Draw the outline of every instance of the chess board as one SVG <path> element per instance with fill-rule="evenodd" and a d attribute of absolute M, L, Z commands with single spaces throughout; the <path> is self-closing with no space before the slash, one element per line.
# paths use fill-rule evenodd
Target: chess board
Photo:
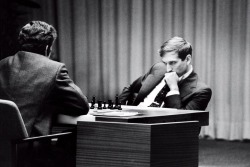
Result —
<path fill-rule="evenodd" d="M 95 109 L 91 109 L 90 114 L 95 116 L 95 120 L 98 121 L 122 122 L 139 123 L 155 123 L 174 122 L 191 121 L 195 121 L 195 120 L 199 121 L 200 126 L 207 126 L 209 123 L 208 118 L 209 120 L 209 112 L 207 111 L 185 110 L 180 110 L 168 108 L 145 107 L 133 106 L 129 106 L 121 105 L 121 110 L 115 109 L 104 109 L 100 110 L 96 108 Z"/>
<path fill-rule="evenodd" d="M 116 122 L 139 123 L 143 123 L 147 124 L 154 123 L 177 122 L 190 121 L 199 121 L 199 126 L 205 126 L 209 125 L 209 111 L 185 110 L 179 110 L 171 108 L 146 107 L 137 106 L 120 105 L 118 99 L 116 95 L 115 104 L 110 100 L 108 103 L 98 100 L 97 104 L 94 97 L 91 103 L 89 103 L 90 109 L 88 115 L 77 116 L 77 117 L 62 115 L 62 114 L 58 116 L 57 121 L 58 124 L 71 124 L 76 125 L 78 121 L 99 121 Z"/>

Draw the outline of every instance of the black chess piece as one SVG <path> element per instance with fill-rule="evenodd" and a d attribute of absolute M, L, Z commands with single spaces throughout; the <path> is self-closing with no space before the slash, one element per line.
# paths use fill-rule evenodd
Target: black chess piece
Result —
<path fill-rule="evenodd" d="M 103 103 L 103 109 L 107 109 L 105 100 Z"/>
<path fill-rule="evenodd" d="M 113 108 L 118 109 L 119 107 L 119 100 L 118 95 L 116 95 L 115 100 L 115 107 Z"/>
<path fill-rule="evenodd" d="M 121 103 L 120 101 L 118 105 L 118 110 L 122 110 Z"/>
<path fill-rule="evenodd" d="M 96 104 L 95 97 L 94 95 L 92 98 L 91 105 L 90 109 L 94 109 L 95 107 L 95 102 Z"/>
<path fill-rule="evenodd" d="M 99 100 L 98 103 L 98 109 L 101 110 L 102 108 L 102 101 Z"/>
<path fill-rule="evenodd" d="M 113 104 L 112 100 L 108 100 L 108 109 L 113 109 Z"/>
<path fill-rule="evenodd" d="M 111 102 L 111 109 L 115 109 L 114 106 L 114 102 L 112 100 Z"/>

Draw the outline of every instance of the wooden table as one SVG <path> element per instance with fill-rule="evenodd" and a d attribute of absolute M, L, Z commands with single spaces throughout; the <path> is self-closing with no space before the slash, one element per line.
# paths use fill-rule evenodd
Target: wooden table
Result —
<path fill-rule="evenodd" d="M 208 120 L 209 116 L 209 112 L 207 111 L 203 111 L 185 110 L 181 110 L 165 108 L 145 107 L 125 106 L 123 106 L 123 110 L 121 111 L 128 112 L 137 112 L 140 114 L 139 115 L 127 117 L 118 117 L 100 116 L 96 116 L 95 120 L 98 121 L 118 122 L 139 123 L 159 123 L 170 122 L 191 121 L 196 120 L 198 121 L 200 126 L 206 126 L 209 124 Z"/>
<path fill-rule="evenodd" d="M 198 121 L 200 126 L 207 126 L 209 123 L 209 113 L 208 111 L 186 110 L 181 110 L 166 108 L 145 107 L 129 106 L 122 106 L 122 111 L 126 111 L 130 112 L 133 111 L 141 113 L 141 114 L 137 116 L 127 117 L 118 117 L 98 116 L 94 116 L 95 111 L 97 111 L 97 109 L 91 109 L 87 115 L 78 116 L 78 117 L 63 115 L 59 115 L 57 122 L 62 125 L 76 125 L 78 121 L 97 121 L 118 122 L 143 123 L 158 123 L 162 122 L 191 121 L 196 120 Z M 100 111 L 104 111 L 106 110 L 102 110 Z"/>
<path fill-rule="evenodd" d="M 136 116 L 126 117 L 95 116 L 91 115 L 96 111 L 91 110 L 89 115 L 78 117 L 73 119 L 68 117 L 63 116 L 59 117 L 59 122 L 64 123 L 77 124 L 77 139 L 76 166 L 79 167 L 160 167 L 198 167 L 198 138 L 200 126 L 207 126 L 209 115 L 207 111 L 176 110 L 177 109 L 162 109 L 149 107 L 145 108 L 130 106 L 123 106 L 123 112 L 139 112 L 140 114 Z"/>

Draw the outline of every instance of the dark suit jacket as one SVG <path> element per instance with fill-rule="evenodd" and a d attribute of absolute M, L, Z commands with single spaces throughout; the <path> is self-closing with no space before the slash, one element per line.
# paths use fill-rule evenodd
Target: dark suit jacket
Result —
<path fill-rule="evenodd" d="M 49 134 L 53 122 L 54 116 L 60 113 L 74 116 L 87 114 L 89 109 L 87 98 L 83 94 L 81 91 L 68 76 L 68 72 L 64 64 L 51 60 L 45 56 L 29 52 L 20 51 L 13 56 L 8 57 L 0 61 L 0 99 L 10 100 L 16 103 L 19 108 L 28 132 L 29 136 L 45 135 Z"/>
<path fill-rule="evenodd" d="M 168 108 L 172 108 L 192 110 L 205 110 L 210 100 L 212 93 L 211 89 L 203 83 L 199 81 L 198 76 L 194 71 L 188 77 L 179 83 L 179 87 L 180 95 L 173 95 L 165 97 L 164 102 L 164 107 Z M 159 62 L 152 66 L 149 72 L 135 80 L 130 86 L 124 88 L 122 93 L 118 96 L 122 104 L 137 105 L 141 102 L 145 100 L 144 99 L 159 83 L 163 78 L 166 72 L 166 68 L 163 62 Z"/>

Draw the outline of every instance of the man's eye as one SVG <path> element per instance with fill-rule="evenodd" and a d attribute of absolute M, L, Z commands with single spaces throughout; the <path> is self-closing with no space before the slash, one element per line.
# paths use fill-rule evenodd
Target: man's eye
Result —
<path fill-rule="evenodd" d="M 170 65 L 175 65 L 177 63 L 175 62 L 169 62 Z"/>
<path fill-rule="evenodd" d="M 163 61 L 162 61 L 166 66 L 167 64 L 167 63 Z"/>

